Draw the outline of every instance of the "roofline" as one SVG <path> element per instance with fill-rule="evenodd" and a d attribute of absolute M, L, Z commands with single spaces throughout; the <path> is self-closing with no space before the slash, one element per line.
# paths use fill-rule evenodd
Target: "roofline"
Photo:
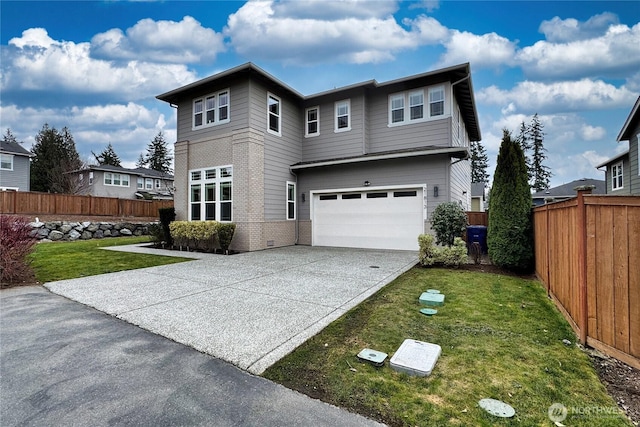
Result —
<path fill-rule="evenodd" d="M 308 169 L 326 166 L 332 166 L 359 163 L 380 160 L 388 160 L 414 157 L 431 155 L 446 154 L 465 153 L 465 159 L 468 155 L 468 147 L 446 147 L 448 148 L 422 150 L 416 151 L 379 154 L 373 154 L 347 158 L 309 163 L 293 165 L 289 168 L 292 170 L 297 170 Z"/>
<path fill-rule="evenodd" d="M 304 96 L 297 91 L 264 70 L 251 62 L 248 62 L 232 68 L 210 76 L 196 81 L 181 87 L 156 96 L 157 99 L 167 102 L 170 102 L 168 98 L 190 90 L 199 86 L 234 74 L 243 71 L 253 71 L 262 76 L 270 80 L 299 97 L 300 99 L 304 99 Z"/>
<path fill-rule="evenodd" d="M 173 180 L 175 175 L 167 173 L 165 176 L 158 176 L 149 174 L 141 173 L 136 169 L 133 169 L 115 166 L 119 168 L 124 172 L 131 174 L 140 175 L 138 176 L 153 178 L 158 179 Z M 107 172 L 117 172 L 116 170 L 105 168 L 100 165 L 89 165 L 84 168 L 75 170 L 68 172 L 69 173 L 76 173 L 78 172 L 95 170 Z M 155 172 L 160 172 L 159 170 Z"/>
<path fill-rule="evenodd" d="M 0 149 L 0 153 L 9 154 L 27 157 L 31 158 L 36 156 L 32 153 L 20 153 L 13 151 L 8 150 L 4 150 Z"/>
<path fill-rule="evenodd" d="M 609 159 L 602 163 L 594 167 L 597 169 L 598 169 L 609 164 L 610 163 L 629 154 L 629 150 L 628 149 L 618 155 Z"/>
<path fill-rule="evenodd" d="M 625 140 L 630 140 L 631 136 L 626 134 L 634 129 L 629 128 L 632 123 L 637 116 L 640 108 L 640 95 L 635 103 L 620 132 L 617 137 L 617 142 Z"/>

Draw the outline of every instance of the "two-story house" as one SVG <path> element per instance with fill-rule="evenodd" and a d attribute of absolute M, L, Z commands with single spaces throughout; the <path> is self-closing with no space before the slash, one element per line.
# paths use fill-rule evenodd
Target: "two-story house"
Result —
<path fill-rule="evenodd" d="M 72 172 L 76 180 L 77 193 L 101 197 L 109 197 L 127 199 L 172 199 L 173 187 L 173 175 L 145 168 L 138 168 L 132 169 L 109 165 L 91 165 L 81 170 Z"/>
<path fill-rule="evenodd" d="M 327 246 L 417 250 L 417 235 L 429 231 L 429 216 L 438 203 L 456 201 L 469 210 L 471 193 L 469 142 L 481 139 L 474 99 L 469 63 L 383 83 L 373 80 L 308 96 L 303 95 L 250 62 L 163 94 L 156 97 L 177 108 L 177 141 L 175 145 L 175 206 L 178 219 L 232 221 L 238 225 L 231 248 L 247 251 L 297 244 Z"/>
<path fill-rule="evenodd" d="M 19 143 L 10 141 L 3 140 L 0 140 L 0 191 L 30 191 L 30 158 L 34 155 L 23 147 Z"/>
<path fill-rule="evenodd" d="M 616 156 L 597 166 L 598 169 L 605 167 L 605 172 L 606 190 L 607 194 L 622 195 L 640 195 L 640 97 L 638 97 L 617 138 L 617 142 L 628 141 L 628 149 Z"/>

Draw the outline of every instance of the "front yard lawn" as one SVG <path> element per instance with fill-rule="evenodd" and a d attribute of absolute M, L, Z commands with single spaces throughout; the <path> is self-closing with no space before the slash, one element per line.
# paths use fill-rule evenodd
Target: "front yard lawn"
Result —
<path fill-rule="evenodd" d="M 414 268 L 349 312 L 266 371 L 263 376 L 303 393 L 394 426 L 491 426 L 496 425 L 553 426 L 547 411 L 553 403 L 562 403 L 569 411 L 562 424 L 569 426 L 631 426 L 602 385 L 587 355 L 575 345 L 575 334 L 547 296 L 539 282 L 512 276 L 458 270 Z M 406 338 L 434 343 L 442 346 L 442 353 L 431 375 L 421 378 L 395 372 L 389 365 L 390 358 Z M 428 317 L 420 313 L 419 295 L 428 289 L 438 289 L 445 295 L 445 303 L 435 316 Z M 481 398 L 494 398 L 510 404 L 516 411 L 514 418 L 506 419 L 491 416 L 477 405 Z M 356 355 L 365 347 L 389 354 L 384 366 L 379 368 L 359 361 Z M 571 340 L 570 346 L 562 340 Z"/>
<path fill-rule="evenodd" d="M 111 251 L 100 249 L 104 247 L 149 242 L 149 236 L 140 237 L 120 237 L 97 240 L 90 240 L 70 242 L 54 242 L 37 244 L 34 251 L 30 256 L 31 264 L 38 282 L 43 283 L 59 280 L 75 278 L 113 272 L 188 261 L 192 259 Z"/>

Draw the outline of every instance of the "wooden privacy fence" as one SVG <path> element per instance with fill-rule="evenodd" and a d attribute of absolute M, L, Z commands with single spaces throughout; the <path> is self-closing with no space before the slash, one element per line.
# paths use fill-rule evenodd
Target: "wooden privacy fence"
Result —
<path fill-rule="evenodd" d="M 173 200 L 146 200 L 124 199 L 78 195 L 44 193 L 32 192 L 0 192 L 0 213 L 7 214 L 38 215 L 74 215 L 128 217 L 158 217 L 158 209 L 162 208 L 173 207 Z"/>
<path fill-rule="evenodd" d="M 466 212 L 467 216 L 469 225 L 477 225 L 488 226 L 488 212 L 474 211 L 468 211 Z"/>
<path fill-rule="evenodd" d="M 640 196 L 604 196 L 590 195 L 590 190 L 580 190 L 577 198 L 534 208 L 536 274 L 545 284 L 548 292 L 583 342 L 640 369 Z"/>

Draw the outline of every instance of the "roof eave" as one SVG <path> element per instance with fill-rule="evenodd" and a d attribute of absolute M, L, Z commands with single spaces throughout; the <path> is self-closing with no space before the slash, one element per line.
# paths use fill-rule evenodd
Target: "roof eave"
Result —
<path fill-rule="evenodd" d="M 623 157 L 628 156 L 629 152 L 630 151 L 626 150 L 625 151 L 616 156 L 611 158 L 600 164 L 594 167 L 597 169 L 598 169 L 611 163 Z"/>
<path fill-rule="evenodd" d="M 625 122 L 617 138 L 618 142 L 622 141 L 626 141 L 630 140 L 633 135 L 630 134 L 636 127 L 631 125 L 640 121 L 640 95 Z"/>

